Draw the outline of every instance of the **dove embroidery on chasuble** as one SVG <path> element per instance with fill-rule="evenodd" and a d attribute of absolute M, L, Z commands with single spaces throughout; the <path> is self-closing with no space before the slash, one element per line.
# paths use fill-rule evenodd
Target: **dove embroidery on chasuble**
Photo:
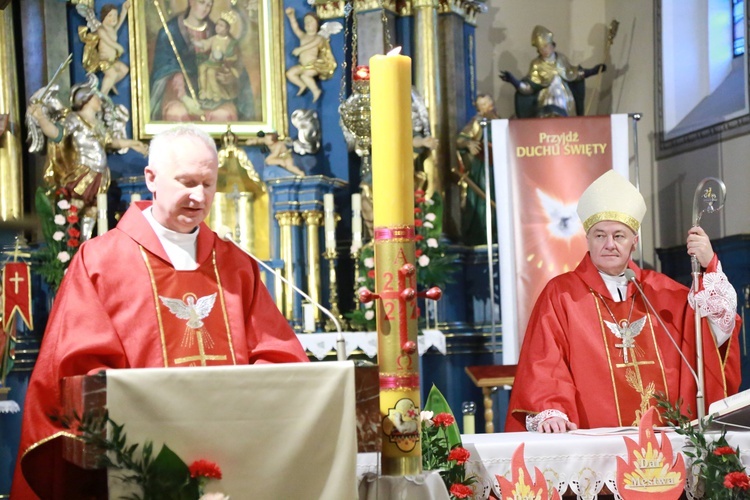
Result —
<path fill-rule="evenodd" d="M 215 249 L 212 253 L 212 258 L 206 259 L 200 267 L 193 271 L 177 271 L 170 265 L 141 247 L 141 252 L 149 272 L 161 339 L 164 367 L 187 366 L 204 366 L 236 364 L 234 351 L 220 276 L 216 266 Z"/>
<path fill-rule="evenodd" d="M 631 300 L 616 302 L 592 290 L 591 293 L 596 305 L 615 401 L 620 426 L 637 426 L 642 415 L 655 403 L 654 396 L 658 391 L 669 395 L 661 353 L 657 347 L 653 324 L 642 300 L 636 300 L 636 294 L 631 295 Z"/>

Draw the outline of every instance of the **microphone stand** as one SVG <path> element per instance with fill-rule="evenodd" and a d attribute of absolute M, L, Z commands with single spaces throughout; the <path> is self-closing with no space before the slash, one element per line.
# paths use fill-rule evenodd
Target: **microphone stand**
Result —
<path fill-rule="evenodd" d="M 722 209 L 726 192 L 725 184 L 720 179 L 712 177 L 706 177 L 699 183 L 694 194 L 693 207 L 693 227 L 699 227 L 703 212 L 713 213 Z M 705 416 L 704 394 L 705 390 L 702 320 L 697 303 L 694 312 L 696 343 L 697 395 L 697 415 L 700 420 Z M 694 294 L 698 293 L 700 289 L 701 266 L 696 256 L 691 255 L 692 289 Z M 712 187 L 706 185 L 711 182 L 716 183 L 719 192 L 713 192 Z M 701 201 L 706 204 L 705 209 L 701 209 Z M 720 202 L 718 207 L 714 206 L 720 196 Z"/>
<path fill-rule="evenodd" d="M 340 322 L 332 312 L 313 299 L 306 293 L 281 275 L 277 270 L 270 267 L 270 266 L 235 242 L 232 236 L 233 232 L 228 228 L 222 228 L 219 237 L 224 240 L 230 242 L 244 253 L 250 257 L 266 270 L 274 275 L 288 286 L 307 300 L 321 311 L 328 316 L 335 326 L 337 333 L 336 347 L 337 361 L 346 361 L 347 357 L 345 340 Z"/>

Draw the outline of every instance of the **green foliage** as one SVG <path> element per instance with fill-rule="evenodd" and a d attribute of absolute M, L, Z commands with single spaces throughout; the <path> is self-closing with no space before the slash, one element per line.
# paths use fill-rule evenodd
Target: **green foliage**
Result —
<path fill-rule="evenodd" d="M 35 208 L 41 222 L 42 231 L 46 244 L 38 253 L 40 261 L 38 271 L 53 291 L 57 291 L 70 261 L 78 249 L 80 244 L 81 228 L 79 220 L 79 210 L 82 206 L 81 201 L 71 199 L 70 194 L 66 189 L 61 188 L 48 192 L 40 186 L 35 193 Z"/>
<path fill-rule="evenodd" d="M 128 500 L 195 500 L 200 497 L 200 478 L 192 478 L 188 465 L 165 444 L 154 458 L 153 443 L 149 441 L 145 442 L 142 447 L 138 444 L 128 444 L 124 425 L 119 425 L 110 419 L 106 413 L 102 416 L 91 414 L 83 417 L 78 428 L 85 443 L 98 447 L 105 452 L 100 457 L 100 466 L 120 470 L 122 482 L 136 484 L 143 491 L 143 496 L 134 493 Z M 106 430 L 108 423 L 111 428 L 111 437 L 107 437 Z"/>
<path fill-rule="evenodd" d="M 430 391 L 421 416 L 421 438 L 422 464 L 424 470 L 437 470 L 450 493 L 452 498 L 460 498 L 453 494 L 455 485 L 464 485 L 468 487 L 476 482 L 476 476 L 467 476 L 465 464 L 471 454 L 463 448 L 457 423 L 447 402 L 441 392 L 433 385 Z"/>
<path fill-rule="evenodd" d="M 698 481 L 695 497 L 718 500 L 750 499 L 750 480 L 740 459 L 740 450 L 729 445 L 726 437 L 726 429 L 722 429 L 718 436 L 707 438 L 707 433 L 712 426 L 713 417 L 709 416 L 699 421 L 694 425 L 688 417 L 683 413 L 680 399 L 673 406 L 663 394 L 656 394 L 657 407 L 661 409 L 662 415 L 675 432 L 685 437 L 686 443 L 682 453 L 692 462 L 693 472 Z"/>

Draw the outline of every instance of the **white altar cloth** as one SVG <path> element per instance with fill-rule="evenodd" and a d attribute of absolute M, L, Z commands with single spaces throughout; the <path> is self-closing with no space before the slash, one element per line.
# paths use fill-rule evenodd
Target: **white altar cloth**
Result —
<path fill-rule="evenodd" d="M 320 333 L 296 334 L 303 348 L 319 360 L 323 360 L 332 351 L 336 350 L 337 333 Z M 355 349 L 361 349 L 365 355 L 371 358 L 376 357 L 378 348 L 377 332 L 344 332 L 347 359 Z M 418 337 L 418 349 L 419 355 L 423 355 L 429 348 L 434 347 L 442 354 L 446 355 L 446 343 L 445 336 L 440 330 L 426 329 Z"/>
<path fill-rule="evenodd" d="M 499 498 L 500 491 L 495 476 L 499 475 L 511 479 L 510 463 L 513 453 L 521 443 L 525 443 L 524 455 L 527 468 L 532 475 L 535 466 L 540 469 L 549 483 L 555 486 L 561 494 L 569 490 L 579 498 L 595 499 L 605 486 L 612 492 L 616 492 L 617 457 L 626 458 L 627 450 L 623 436 L 638 441 L 637 428 L 626 434 L 605 434 L 591 435 L 575 434 L 503 433 L 462 435 L 463 446 L 471 453 L 467 468 L 469 472 L 477 475 L 484 488 L 486 498 L 491 487 Z M 729 431 L 726 436 L 730 445 L 740 447 L 743 464 L 750 464 L 750 432 L 739 432 Z M 378 458 L 374 452 L 358 455 L 357 471 L 358 479 L 367 473 L 377 472 Z M 675 453 L 680 452 L 684 445 L 684 437 L 673 432 L 659 434 L 659 443 L 665 434 L 670 440 Z M 689 498 L 693 497 L 687 492 Z"/>

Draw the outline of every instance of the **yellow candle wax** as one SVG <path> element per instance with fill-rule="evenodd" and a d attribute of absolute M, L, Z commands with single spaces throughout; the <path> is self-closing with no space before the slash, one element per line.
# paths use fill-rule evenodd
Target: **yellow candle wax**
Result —
<path fill-rule="evenodd" d="M 392 54 L 390 55 L 375 55 L 370 60 L 371 131 L 374 220 L 374 227 L 412 226 L 414 222 L 414 198 L 412 129 L 411 112 L 411 58 L 402 55 Z"/>

